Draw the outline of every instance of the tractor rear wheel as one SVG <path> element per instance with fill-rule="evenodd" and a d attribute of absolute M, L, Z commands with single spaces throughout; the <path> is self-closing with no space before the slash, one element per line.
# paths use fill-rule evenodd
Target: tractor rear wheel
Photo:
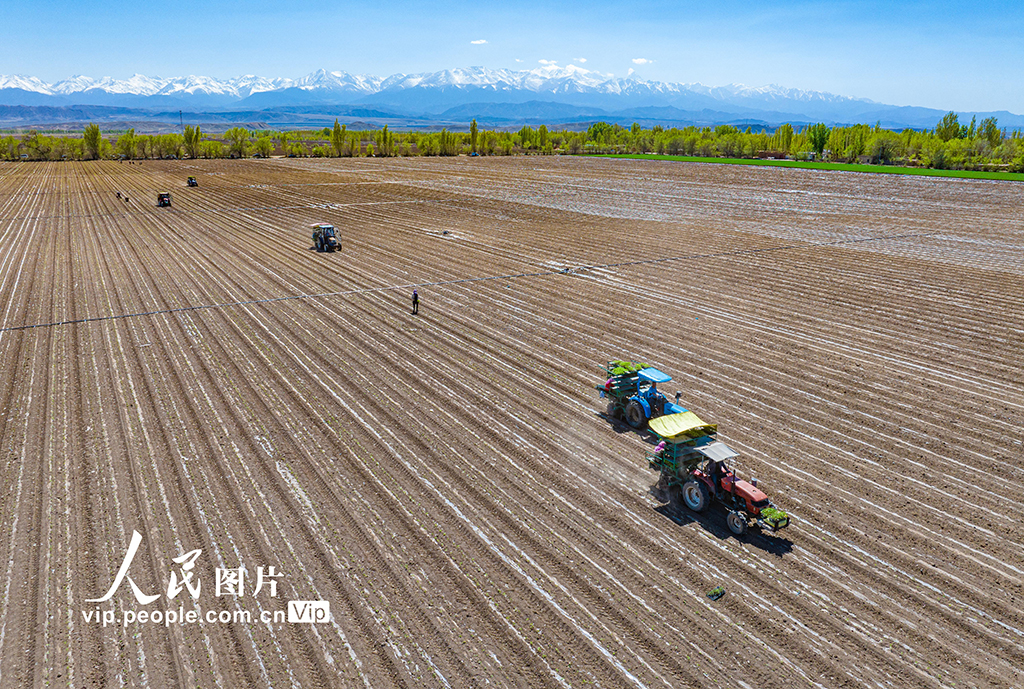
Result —
<path fill-rule="evenodd" d="M 695 479 L 690 479 L 683 487 L 682 492 L 683 502 L 693 511 L 699 513 L 705 511 L 710 503 L 710 492 L 703 482 Z"/>
<path fill-rule="evenodd" d="M 635 429 L 642 429 L 646 424 L 647 420 L 643 408 L 639 402 L 633 400 L 627 405 L 626 412 L 626 418 L 629 425 Z"/>
<path fill-rule="evenodd" d="M 740 512 L 735 510 L 729 512 L 727 516 L 727 525 L 731 532 L 738 536 L 744 535 L 748 528 L 748 522 L 746 516 Z"/>

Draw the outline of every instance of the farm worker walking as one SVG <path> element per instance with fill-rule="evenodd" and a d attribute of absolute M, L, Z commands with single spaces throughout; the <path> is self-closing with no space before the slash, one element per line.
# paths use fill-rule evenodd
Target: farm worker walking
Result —
<path fill-rule="evenodd" d="M 414 289 L 412 296 L 412 313 L 417 315 L 418 311 L 419 301 L 418 292 Z"/>

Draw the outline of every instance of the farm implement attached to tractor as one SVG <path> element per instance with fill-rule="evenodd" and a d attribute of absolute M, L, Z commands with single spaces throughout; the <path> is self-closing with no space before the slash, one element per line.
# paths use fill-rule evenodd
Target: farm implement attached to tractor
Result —
<path fill-rule="evenodd" d="M 608 399 L 608 415 L 616 419 L 624 419 L 633 429 L 643 429 L 650 419 L 663 415 L 685 412 L 686 410 L 668 401 L 657 388 L 657 383 L 667 383 L 671 381 L 671 377 L 652 367 L 644 364 L 618 360 L 608 362 L 607 366 L 602 368 L 607 377 L 605 384 L 595 386 L 602 396 Z"/>
<path fill-rule="evenodd" d="M 777 532 L 790 524 L 789 515 L 773 506 L 767 495 L 758 488 L 756 478 L 749 482 L 739 479 L 725 462 L 740 455 L 717 438 L 717 425 L 704 422 L 693 412 L 679 406 L 679 392 L 674 403 L 667 401 L 656 388 L 657 384 L 672 380 L 663 373 L 644 364 L 622 361 L 612 361 L 602 370 L 609 376 L 604 385 L 596 385 L 602 396 L 609 399 L 608 414 L 614 418 L 624 417 L 631 427 L 638 429 L 646 426 L 660 441 L 656 447 L 645 454 L 649 467 L 661 471 L 660 484 L 671 490 L 678 489 L 686 506 L 698 513 L 704 512 L 714 502 L 728 510 L 726 522 L 731 532 L 742 536 L 752 525 Z"/>

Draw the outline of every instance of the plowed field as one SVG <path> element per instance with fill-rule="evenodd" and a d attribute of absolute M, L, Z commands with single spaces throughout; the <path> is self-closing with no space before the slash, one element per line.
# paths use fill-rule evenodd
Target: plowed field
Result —
<path fill-rule="evenodd" d="M 1024 185 L 1007 183 L 674 163 L 529 157 L 509 159 L 292 160 L 0 165 L 0 686 L 293 687 L 1024 687 Z M 721 430 L 741 477 L 752 477 L 795 522 L 779 534 L 731 535 L 719 510 L 697 516 L 663 491 L 643 458 L 648 439 L 608 420 L 595 390 L 601 362 L 619 357 L 647 360 L 675 377 L 666 390 Z M 332 619 L 316 625 L 276 618 L 291 601 L 327 601 Z M 336 224 L 343 251 L 317 254 L 308 229 L 316 221 Z M 243 566 L 243 597 L 217 580 Z M 156 192 L 171 191 L 173 207 L 155 208 Z M 728 593 L 714 603 L 704 594 L 718 584 Z M 134 531 L 141 535 L 134 559 L 125 559 Z M 418 316 L 409 312 L 412 289 L 422 296 Z"/>

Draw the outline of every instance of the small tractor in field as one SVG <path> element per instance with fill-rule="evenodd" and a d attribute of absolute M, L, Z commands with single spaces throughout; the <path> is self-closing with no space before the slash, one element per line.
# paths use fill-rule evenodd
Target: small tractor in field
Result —
<path fill-rule="evenodd" d="M 192 176 L 187 177 L 187 186 L 192 187 L 198 187 L 198 183 L 196 177 Z"/>
<path fill-rule="evenodd" d="M 676 396 L 676 404 L 669 402 L 657 388 L 657 384 L 670 382 L 672 378 L 655 368 L 642 364 L 618 360 L 609 362 L 602 369 L 607 377 L 605 384 L 595 386 L 601 396 L 608 399 L 608 415 L 614 418 L 622 418 L 633 428 L 639 430 L 645 427 L 650 419 L 669 414 L 681 413 L 687 411 L 677 405 L 679 396 Z"/>
<path fill-rule="evenodd" d="M 171 197 L 170 193 L 158 193 L 157 206 L 160 207 L 171 207 Z"/>
<path fill-rule="evenodd" d="M 679 406 L 680 393 L 676 393 L 675 402 L 669 402 L 657 389 L 657 384 L 670 382 L 671 378 L 657 369 L 641 363 L 616 360 L 601 368 L 608 377 L 604 385 L 595 385 L 602 398 L 609 398 L 608 415 L 615 419 L 624 418 L 632 428 L 639 430 L 646 426 L 661 442 L 645 455 L 650 467 L 661 472 L 659 484 L 670 490 L 680 489 L 683 502 L 696 513 L 704 512 L 714 502 L 727 508 L 727 526 L 735 535 L 743 535 L 751 525 L 777 531 L 789 525 L 789 516 L 773 506 L 767 495 L 758 488 L 756 478 L 749 482 L 741 480 L 724 463 L 739 454 L 717 439 L 717 425 L 703 422 L 694 412 Z"/>
<path fill-rule="evenodd" d="M 341 248 L 336 236 L 334 227 L 328 224 L 320 223 L 312 226 L 313 230 L 312 236 L 317 252 L 331 252 Z"/>
<path fill-rule="evenodd" d="M 684 413 L 661 416 L 650 421 L 650 429 L 661 441 L 655 449 L 645 453 L 649 466 L 661 472 L 660 484 L 670 490 L 678 488 L 686 506 L 698 513 L 704 512 L 714 501 L 728 509 L 726 521 L 728 527 L 735 535 L 743 535 L 752 524 L 776 532 L 789 525 L 789 516 L 773 506 L 767 495 L 758 488 L 756 478 L 749 482 L 740 479 L 726 465 L 726 461 L 739 455 L 728 446 L 717 439 L 717 425 L 704 423 L 692 412 L 688 411 Z"/>

